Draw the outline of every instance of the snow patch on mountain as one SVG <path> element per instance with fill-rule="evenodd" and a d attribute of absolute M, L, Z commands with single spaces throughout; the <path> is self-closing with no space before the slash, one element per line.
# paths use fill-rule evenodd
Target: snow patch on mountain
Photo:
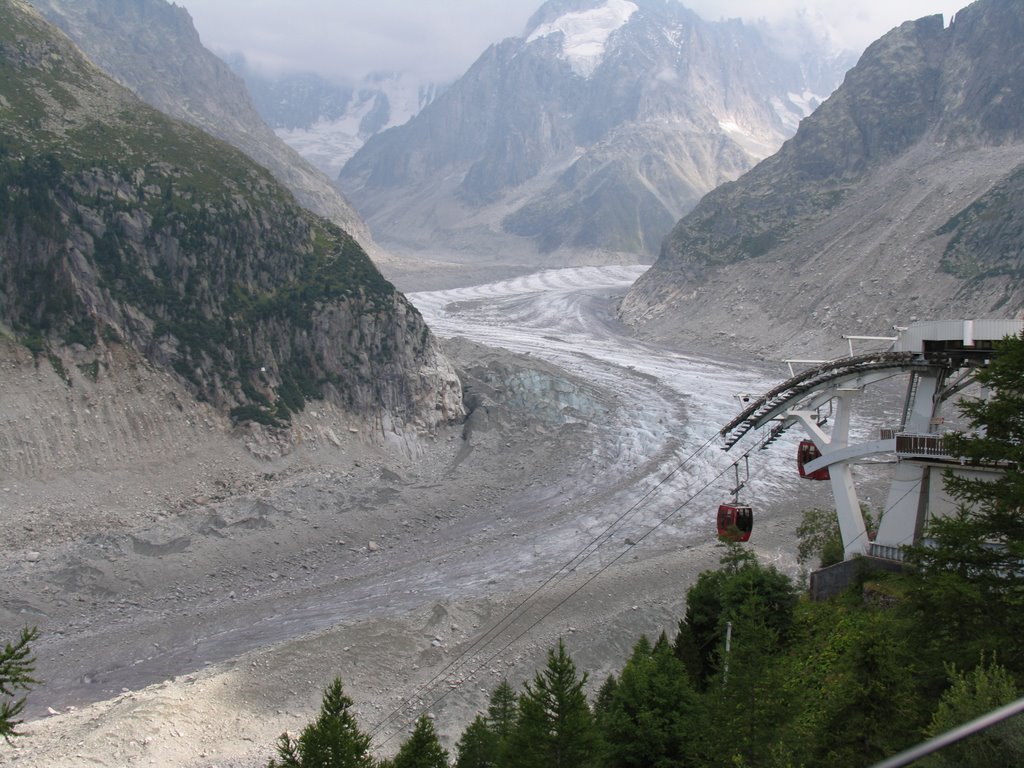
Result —
<path fill-rule="evenodd" d="M 784 135 L 773 133 L 765 135 L 751 130 L 732 119 L 719 119 L 719 127 L 737 144 L 756 161 L 762 160 L 776 152 L 785 139 Z"/>
<path fill-rule="evenodd" d="M 414 116 L 442 90 L 437 85 L 418 83 L 406 74 L 374 75 L 365 81 L 361 89 L 354 93 L 343 115 L 336 117 L 322 117 L 312 124 L 293 127 L 275 126 L 275 134 L 332 179 L 337 177 L 347 160 L 354 155 L 371 136 L 383 130 L 403 124 Z"/>
<path fill-rule="evenodd" d="M 602 62 L 607 41 L 611 34 L 626 24 L 634 13 L 640 10 L 636 4 L 627 0 L 607 0 L 603 5 L 590 10 L 565 14 L 554 21 L 540 26 L 527 38 L 526 44 L 553 34 L 563 34 L 562 57 L 568 61 L 574 73 L 588 79 Z"/>
<path fill-rule="evenodd" d="M 828 97 L 814 94 L 807 90 L 800 93 L 796 93 L 790 92 L 787 94 L 790 101 L 802 111 L 804 117 L 809 115 Z"/>
<path fill-rule="evenodd" d="M 785 101 L 777 97 L 771 97 L 771 105 L 782 122 L 791 133 L 795 133 L 800 121 L 811 114 L 822 103 L 829 97 L 815 94 L 808 90 L 799 93 L 789 92 Z"/>
<path fill-rule="evenodd" d="M 275 129 L 275 133 L 284 141 L 308 161 L 325 173 L 330 178 L 335 179 L 347 160 L 365 143 L 358 130 L 358 120 L 345 117 L 338 120 L 321 120 L 308 128 L 287 129 L 283 128 Z"/>

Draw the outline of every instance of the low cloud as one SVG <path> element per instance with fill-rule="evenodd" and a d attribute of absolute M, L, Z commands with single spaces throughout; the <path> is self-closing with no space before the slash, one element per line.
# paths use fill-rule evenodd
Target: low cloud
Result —
<path fill-rule="evenodd" d="M 446 0 L 442 3 L 427 3 L 420 0 L 234 0 L 176 0 L 190 11 L 206 47 L 221 53 L 242 52 L 251 64 L 272 71 L 314 71 L 336 79 L 356 80 L 373 71 L 407 71 L 437 82 L 452 81 L 467 69 L 490 44 L 522 33 L 529 17 L 542 5 L 541 0 Z M 936 13 L 952 14 L 962 4 L 953 0 L 858 0 L 851 2 L 824 0 L 689 0 L 683 3 L 709 21 L 738 17 L 752 23 L 762 19 L 775 23 L 800 13 L 839 45 L 858 51 L 902 21 Z"/>

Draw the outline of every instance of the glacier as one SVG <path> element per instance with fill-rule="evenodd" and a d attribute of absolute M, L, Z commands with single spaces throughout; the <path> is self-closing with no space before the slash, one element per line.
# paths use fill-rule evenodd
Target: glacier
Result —
<path fill-rule="evenodd" d="M 636 4 L 627 0 L 607 0 L 602 6 L 586 11 L 568 13 L 549 23 L 539 26 L 526 40 L 527 45 L 536 40 L 558 33 L 563 34 L 562 57 L 568 61 L 573 71 L 581 77 L 590 78 L 603 59 L 607 41 L 611 34 L 626 24 L 634 13 L 640 10 Z"/>

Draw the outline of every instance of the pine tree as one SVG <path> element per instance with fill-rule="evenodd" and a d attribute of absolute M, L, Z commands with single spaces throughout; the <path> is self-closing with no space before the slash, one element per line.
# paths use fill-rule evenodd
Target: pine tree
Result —
<path fill-rule="evenodd" d="M 685 765 L 690 754 L 690 735 L 699 729 L 696 725 L 698 702 L 683 664 L 676 658 L 666 637 L 662 636 L 653 648 L 644 636 L 635 646 L 633 653 L 623 669 L 617 684 L 608 696 L 610 700 L 598 720 L 606 745 L 605 765 L 609 768 L 663 768 Z"/>
<path fill-rule="evenodd" d="M 287 733 L 280 736 L 277 747 L 278 759 L 269 761 L 268 768 L 373 768 L 374 762 L 369 752 L 371 738 L 360 731 L 354 717 L 349 710 L 354 703 L 344 694 L 341 679 L 336 679 L 325 689 L 320 712 L 316 720 L 305 727 L 297 739 L 292 739 Z"/>
<path fill-rule="evenodd" d="M 692 684 L 697 691 L 703 684 L 703 660 L 693 632 L 685 617 L 679 621 L 677 634 L 673 646 L 674 655 L 680 660 L 686 670 Z"/>
<path fill-rule="evenodd" d="M 487 719 L 491 728 L 501 742 L 506 742 L 514 729 L 518 711 L 517 695 L 507 679 L 503 679 L 491 694 L 488 710 Z"/>
<path fill-rule="evenodd" d="M 950 450 L 966 459 L 968 464 L 997 465 L 1003 470 L 993 480 L 946 473 L 945 488 L 961 505 L 961 516 L 933 520 L 929 533 L 937 545 L 929 558 L 929 547 L 917 552 L 917 562 L 925 567 L 955 572 L 996 596 L 1019 593 L 1024 583 L 1024 574 L 1018 566 L 1024 557 L 1024 335 L 998 343 L 990 365 L 976 372 L 977 381 L 993 393 L 990 398 L 965 398 L 960 405 L 961 412 L 968 418 L 973 433 L 951 435 L 946 439 Z"/>
<path fill-rule="evenodd" d="M 593 718 L 583 691 L 588 676 L 578 677 L 575 665 L 565 649 L 564 642 L 560 639 L 557 650 L 549 650 L 547 665 L 543 673 L 537 673 L 532 684 L 527 683 L 520 697 L 516 727 L 510 739 L 510 764 L 516 768 L 587 768 L 598 764 L 600 742 Z"/>
<path fill-rule="evenodd" d="M 496 768 L 499 764 L 499 757 L 498 738 L 487 720 L 482 716 L 478 715 L 465 730 L 456 746 L 457 757 L 454 768 Z"/>
<path fill-rule="evenodd" d="M 615 675 L 609 675 L 599 690 L 594 705 L 594 713 L 599 729 L 603 731 L 602 718 L 609 713 L 613 705 L 614 701 L 615 692 L 618 686 L 618 681 Z"/>
<path fill-rule="evenodd" d="M 965 399 L 959 406 L 971 425 L 971 433 L 948 436 L 948 448 L 965 458 L 968 464 L 997 465 L 1002 471 L 988 480 L 946 473 L 946 489 L 960 505 L 955 515 L 933 519 L 927 530 L 928 544 L 909 549 L 908 558 L 918 569 L 912 594 L 929 629 L 924 640 L 959 652 L 948 658 L 967 668 L 975 663 L 981 653 L 999 650 L 1002 659 L 1019 674 L 1024 674 L 1024 570 L 1019 566 L 1024 559 L 1024 335 L 998 342 L 989 366 L 976 372 L 977 381 L 993 393 L 989 398 Z"/>
<path fill-rule="evenodd" d="M 17 642 L 6 644 L 0 654 L 0 695 L 6 698 L 0 703 L 0 734 L 9 745 L 13 738 L 22 735 L 16 730 L 22 721 L 18 719 L 25 706 L 26 701 L 25 697 L 14 699 L 19 691 L 28 691 L 39 682 L 32 677 L 36 660 L 31 654 L 30 645 L 38 636 L 38 629 L 24 628 Z"/>
<path fill-rule="evenodd" d="M 441 745 L 431 719 L 425 716 L 420 716 L 417 721 L 414 729 L 408 740 L 404 742 L 391 762 L 392 768 L 448 768 L 448 753 Z"/>

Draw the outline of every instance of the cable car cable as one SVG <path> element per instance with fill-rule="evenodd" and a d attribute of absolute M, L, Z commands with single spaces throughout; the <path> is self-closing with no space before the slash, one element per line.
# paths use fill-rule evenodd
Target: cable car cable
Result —
<path fill-rule="evenodd" d="M 482 669 L 574 597 L 633 548 L 629 547 L 618 554 L 608 563 L 601 567 L 581 584 L 471 671 L 467 676 L 467 680 L 471 679 Z M 661 519 L 637 540 L 637 545 L 669 521 L 674 516 L 721 479 L 734 466 L 730 464 L 705 483 L 695 492 Z M 681 463 L 627 512 L 620 516 L 619 521 L 635 509 L 670 477 L 705 449 L 716 439 L 717 435 L 708 440 Z M 431 701 L 427 708 L 435 706 L 462 685 L 465 681 L 457 683 L 439 696 Z M 387 723 L 397 719 L 397 710 L 371 730 L 370 734 L 373 738 Z M 517 610 L 554 580 L 554 575 L 513 610 Z M 430 690 L 441 675 L 439 673 L 430 683 L 420 688 L 421 693 Z M 398 730 L 379 743 L 382 747 L 397 735 Z M 748 449 L 740 458 L 745 458 L 756 449 L 756 445 Z M 417 693 L 401 705 L 403 707 L 422 694 Z M 468 649 L 459 658 L 460 660 L 471 653 Z M 454 662 L 445 669 L 453 666 Z"/>
<path fill-rule="evenodd" d="M 370 736 L 374 735 L 398 715 L 399 711 L 428 691 L 460 666 L 463 659 L 477 652 L 480 648 L 485 647 L 506 628 L 501 626 L 507 622 L 509 626 L 522 615 L 521 610 L 542 591 L 554 583 L 558 583 L 599 549 L 603 542 L 600 540 L 609 538 L 616 527 L 639 508 L 677 473 L 710 446 L 719 437 L 716 433 L 695 449 L 663 478 L 607 526 L 568 561 L 561 566 L 547 579 L 537 587 L 516 606 L 481 635 L 465 650 L 432 678 L 418 688 L 387 717 L 377 723 L 370 731 Z M 593 546 L 593 551 L 586 553 Z"/>

